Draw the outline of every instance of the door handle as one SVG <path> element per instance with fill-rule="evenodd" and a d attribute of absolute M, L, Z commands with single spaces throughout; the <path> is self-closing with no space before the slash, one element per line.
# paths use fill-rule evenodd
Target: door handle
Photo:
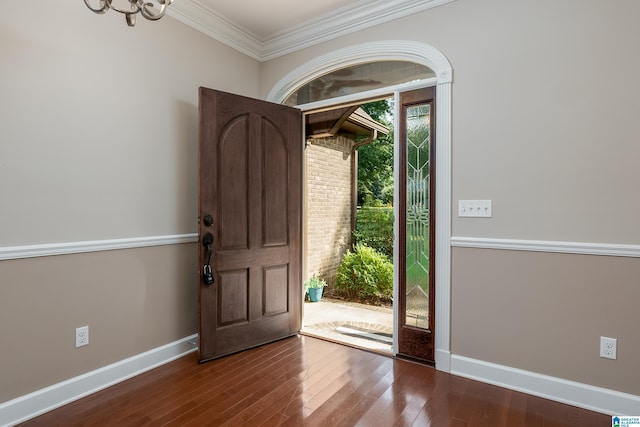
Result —
<path fill-rule="evenodd" d="M 211 251 L 212 245 L 214 241 L 214 238 L 212 234 L 208 232 L 204 234 L 202 239 L 202 243 L 208 251 Z"/>
<path fill-rule="evenodd" d="M 214 240 L 213 234 L 209 233 L 205 233 L 202 238 L 202 243 L 206 250 L 205 256 L 207 260 L 203 267 L 203 272 L 202 276 L 203 282 L 207 285 L 212 285 L 214 282 L 214 278 L 210 264 L 213 250 L 212 248 Z"/>

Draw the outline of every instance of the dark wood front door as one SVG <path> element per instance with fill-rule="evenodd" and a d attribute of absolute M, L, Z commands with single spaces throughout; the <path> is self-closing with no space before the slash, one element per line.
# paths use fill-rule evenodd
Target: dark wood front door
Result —
<path fill-rule="evenodd" d="M 302 305 L 301 262 L 302 113 L 297 109 L 200 87 L 199 96 L 199 351 L 201 362 L 250 348 L 295 334 L 300 330 Z M 208 285 L 203 275 L 206 265 L 210 265 L 212 283 Z"/>
<path fill-rule="evenodd" d="M 399 221 L 399 257 L 397 265 L 399 269 L 398 308 L 398 355 L 435 364 L 434 352 L 435 308 L 435 208 L 435 89 L 434 87 L 400 93 L 399 143 L 400 162 Z"/>

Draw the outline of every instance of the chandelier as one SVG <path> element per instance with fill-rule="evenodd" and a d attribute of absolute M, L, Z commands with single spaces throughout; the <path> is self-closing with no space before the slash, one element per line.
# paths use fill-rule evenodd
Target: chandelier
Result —
<path fill-rule="evenodd" d="M 115 2 L 119 2 L 119 0 L 97 0 L 98 3 L 96 7 L 92 6 L 93 0 L 84 0 L 89 9 L 98 14 L 105 14 L 110 8 L 125 15 L 128 26 L 133 27 L 136 22 L 136 15 L 139 13 L 145 18 L 149 20 L 157 20 L 163 17 L 166 11 L 166 7 L 171 4 L 173 0 L 154 0 L 155 3 L 149 2 L 145 2 L 145 0 L 131 0 L 121 1 L 121 3 L 129 3 L 128 9 L 112 4 Z"/>

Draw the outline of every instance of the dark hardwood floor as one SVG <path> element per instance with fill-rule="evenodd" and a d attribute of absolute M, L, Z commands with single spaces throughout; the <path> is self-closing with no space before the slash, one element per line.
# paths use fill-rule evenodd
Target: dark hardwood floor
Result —
<path fill-rule="evenodd" d="M 436 426 L 555 426 L 611 426 L 611 417 L 436 371 L 432 368 L 305 336 L 298 336 L 200 365 L 195 354 L 180 359 L 26 422 L 23 426 L 140 426 L 144 425 L 197 426 Z"/>

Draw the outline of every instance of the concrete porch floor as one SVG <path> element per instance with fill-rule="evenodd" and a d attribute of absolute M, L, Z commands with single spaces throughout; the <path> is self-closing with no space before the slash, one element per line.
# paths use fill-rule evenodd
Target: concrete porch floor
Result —
<path fill-rule="evenodd" d="M 305 302 L 303 308 L 303 326 L 302 331 L 311 335 L 345 343 L 345 344 L 383 352 L 392 353 L 393 327 L 393 309 L 389 307 L 380 307 L 332 299 L 324 297 L 318 302 Z"/>

